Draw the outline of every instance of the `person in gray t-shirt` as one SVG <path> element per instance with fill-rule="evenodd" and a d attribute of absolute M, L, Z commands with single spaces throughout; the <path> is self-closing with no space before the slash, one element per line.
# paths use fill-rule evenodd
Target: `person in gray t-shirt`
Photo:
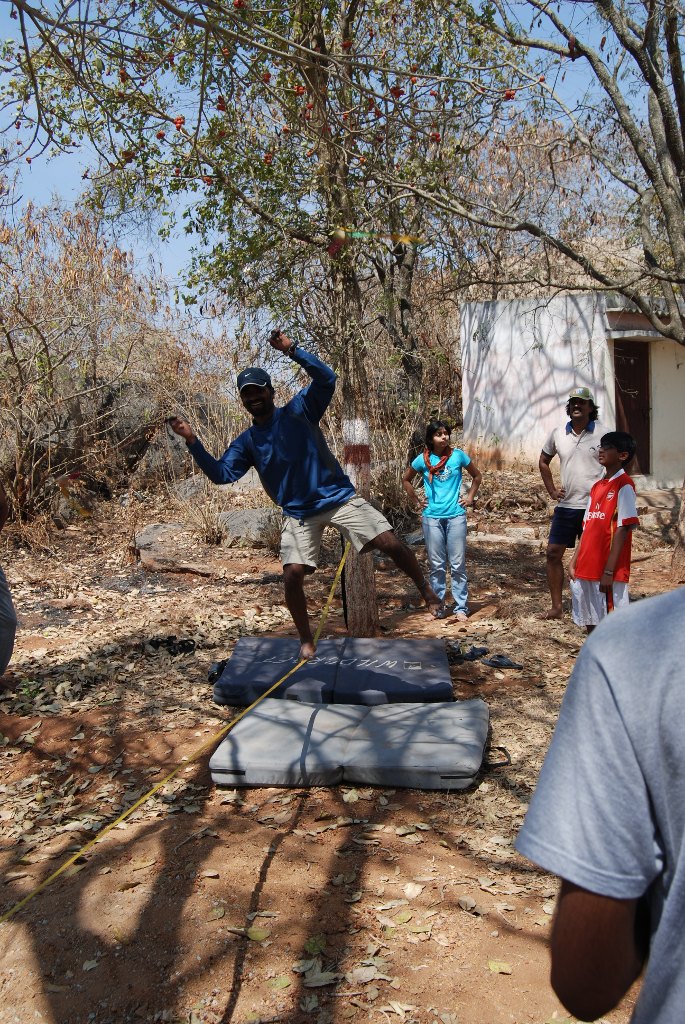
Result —
<path fill-rule="evenodd" d="M 682 738 L 685 719 L 685 587 L 613 613 L 595 630 L 582 649 L 566 691 L 553 739 L 516 846 L 521 854 L 562 878 L 551 942 L 553 988 L 568 1010 L 583 1021 L 596 1020 L 614 1007 L 645 968 L 642 986 L 632 1019 L 633 1024 L 671 1024 L 682 1019 L 685 1002 L 685 963 L 682 922 L 685 916 L 685 745 Z"/>
<path fill-rule="evenodd" d="M 591 487 L 603 474 L 598 461 L 599 439 L 606 430 L 597 422 L 599 412 L 589 387 L 578 387 L 570 392 L 566 407 L 568 422 L 552 431 L 543 446 L 539 460 L 539 467 L 543 482 L 549 494 L 557 503 L 551 525 L 546 555 L 546 568 L 552 606 L 544 619 L 557 619 L 562 617 L 562 599 L 564 580 L 563 557 L 567 547 L 574 547 L 582 531 L 583 518 Z M 556 454 L 560 457 L 561 485 L 557 488 L 550 465 Z"/>

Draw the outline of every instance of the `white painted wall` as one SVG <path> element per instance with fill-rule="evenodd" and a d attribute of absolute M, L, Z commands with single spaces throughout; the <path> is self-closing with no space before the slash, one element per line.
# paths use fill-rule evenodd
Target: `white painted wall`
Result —
<path fill-rule="evenodd" d="M 613 366 L 607 343 L 604 297 L 587 293 L 549 298 L 474 303 L 463 306 L 461 325 L 464 427 L 464 448 L 471 453 L 481 452 L 507 463 L 517 459 L 536 464 L 542 445 L 552 429 L 566 420 L 565 407 L 569 391 L 578 386 L 590 386 L 600 410 L 600 420 L 609 430 L 615 427 Z"/>
<path fill-rule="evenodd" d="M 685 347 L 665 340 L 649 341 L 650 351 L 652 475 L 659 483 L 681 486 L 685 475 Z"/>
<path fill-rule="evenodd" d="M 558 297 L 467 304 L 462 310 L 461 327 L 464 426 L 463 446 L 473 457 L 502 464 L 517 461 L 536 465 L 542 445 L 552 429 L 566 420 L 564 409 L 569 391 L 576 386 L 590 386 L 600 410 L 601 423 L 608 429 L 615 428 L 615 388 L 613 364 L 613 343 L 607 339 L 607 320 L 603 296 L 585 293 Z M 651 336 L 644 339 L 650 350 L 651 459 L 652 473 L 643 486 L 680 486 L 685 475 L 685 347 Z M 623 313 L 622 320 L 611 325 L 627 331 L 645 328 L 644 317 L 630 322 Z"/>

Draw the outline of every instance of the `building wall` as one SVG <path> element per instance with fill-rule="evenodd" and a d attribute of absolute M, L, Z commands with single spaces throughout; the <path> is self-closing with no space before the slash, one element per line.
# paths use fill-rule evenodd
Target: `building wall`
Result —
<path fill-rule="evenodd" d="M 666 340 L 648 341 L 650 348 L 652 459 L 652 475 L 660 485 L 681 486 L 685 475 L 685 347 Z"/>
<path fill-rule="evenodd" d="M 542 445 L 552 429 L 565 421 L 564 409 L 569 391 L 578 386 L 590 386 L 600 410 L 601 421 L 611 430 L 615 423 L 613 366 L 606 338 L 606 322 L 603 296 L 585 293 L 547 298 L 475 303 L 468 304 L 462 309 L 461 342 L 464 424 L 464 448 L 484 461 L 499 464 L 521 461 L 536 464 Z"/>

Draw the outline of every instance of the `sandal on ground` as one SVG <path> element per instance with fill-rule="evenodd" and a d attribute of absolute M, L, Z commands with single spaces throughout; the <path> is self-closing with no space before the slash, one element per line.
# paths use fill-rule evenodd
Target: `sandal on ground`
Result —
<path fill-rule="evenodd" d="M 468 661 L 475 661 L 481 658 L 490 651 L 487 647 L 478 647 L 472 646 L 468 652 L 464 652 L 462 655 L 463 660 Z"/>
<path fill-rule="evenodd" d="M 497 654 L 487 659 L 484 659 L 482 663 L 490 666 L 499 668 L 522 669 L 524 666 L 509 659 L 506 655 Z"/>

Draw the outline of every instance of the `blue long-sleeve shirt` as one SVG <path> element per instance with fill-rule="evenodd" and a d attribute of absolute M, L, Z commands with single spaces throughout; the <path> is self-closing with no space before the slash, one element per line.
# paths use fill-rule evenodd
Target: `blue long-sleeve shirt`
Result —
<path fill-rule="evenodd" d="M 311 383 L 283 407 L 275 408 L 267 424 L 254 424 L 237 437 L 218 460 L 209 454 L 198 439 L 188 447 L 198 466 L 216 484 L 226 484 L 240 479 L 251 467 L 255 468 L 266 493 L 288 516 L 298 519 L 306 519 L 320 512 L 342 504 L 355 496 L 354 487 L 329 449 L 318 424 L 334 395 L 336 374 L 316 357 L 298 348 L 292 358 L 311 376 Z"/>

